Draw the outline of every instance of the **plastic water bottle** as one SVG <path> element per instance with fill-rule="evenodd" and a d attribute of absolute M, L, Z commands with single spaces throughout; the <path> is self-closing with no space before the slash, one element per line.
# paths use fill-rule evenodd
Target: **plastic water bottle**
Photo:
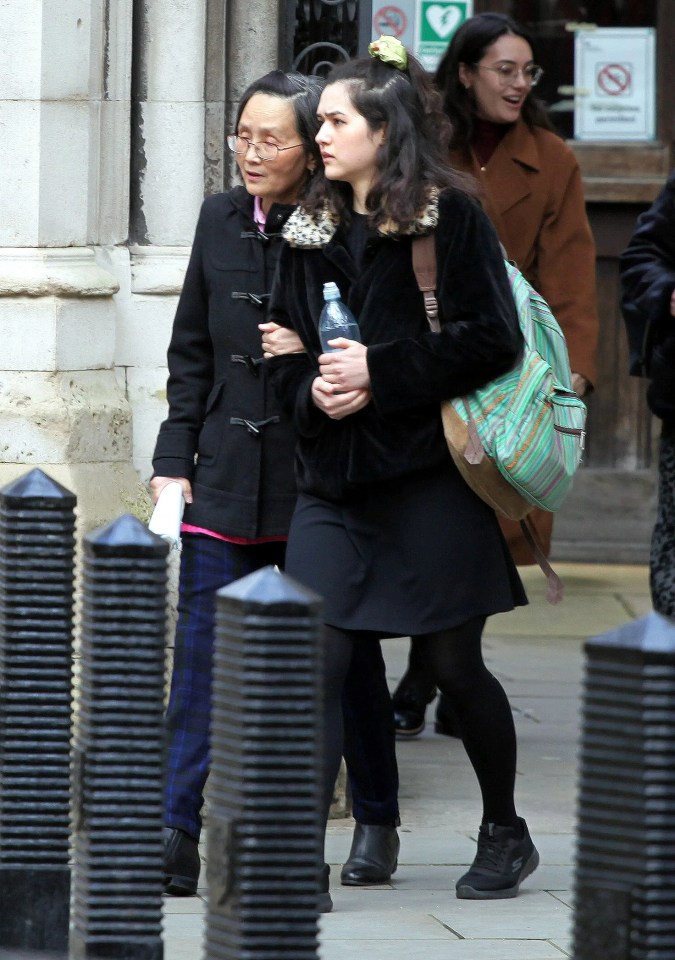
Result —
<path fill-rule="evenodd" d="M 340 298 L 340 292 L 335 282 L 328 282 L 323 285 L 323 293 L 325 302 L 319 318 L 318 331 L 323 352 L 333 352 L 342 348 L 328 347 L 328 341 L 341 337 L 360 342 L 361 340 L 358 324 L 353 314 Z"/>

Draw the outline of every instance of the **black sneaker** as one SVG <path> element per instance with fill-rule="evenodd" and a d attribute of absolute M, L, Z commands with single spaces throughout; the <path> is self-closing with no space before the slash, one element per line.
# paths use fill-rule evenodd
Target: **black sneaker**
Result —
<path fill-rule="evenodd" d="M 469 870 L 456 883 L 456 897 L 462 899 L 505 899 L 517 896 L 520 883 L 535 870 L 539 863 L 539 855 L 532 841 L 525 820 L 518 818 L 519 827 L 505 827 L 489 823 L 480 825 L 476 856 Z"/>
<path fill-rule="evenodd" d="M 184 831 L 177 828 L 164 827 L 164 893 L 176 896 L 191 896 L 196 894 L 201 864 L 198 847 L 198 841 Z"/>

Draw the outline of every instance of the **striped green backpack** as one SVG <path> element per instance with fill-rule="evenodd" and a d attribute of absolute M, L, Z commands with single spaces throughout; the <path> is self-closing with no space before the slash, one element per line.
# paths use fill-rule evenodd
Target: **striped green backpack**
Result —
<path fill-rule="evenodd" d="M 548 305 L 511 262 L 505 262 L 524 340 L 522 356 L 510 371 L 468 395 L 443 402 L 442 413 L 445 436 L 455 463 L 471 488 L 500 515 L 520 521 L 536 506 L 552 512 L 558 510 L 570 488 L 584 449 L 586 406 L 572 389 L 570 368 L 565 338 Z M 436 261 L 433 234 L 413 241 L 413 263 L 418 284 L 424 296 L 428 320 L 432 331 L 440 331 L 435 293 L 436 283 Z M 523 532 L 531 532 L 528 524 Z"/>

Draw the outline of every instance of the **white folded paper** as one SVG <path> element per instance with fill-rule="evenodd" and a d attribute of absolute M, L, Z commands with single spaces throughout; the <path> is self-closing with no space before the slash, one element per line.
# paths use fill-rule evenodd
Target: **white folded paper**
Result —
<path fill-rule="evenodd" d="M 182 487 L 178 482 L 171 482 L 162 489 L 157 501 L 148 525 L 149 530 L 161 537 L 170 544 L 173 549 L 180 549 L 181 545 L 180 534 L 180 529 L 184 508 L 184 501 Z"/>

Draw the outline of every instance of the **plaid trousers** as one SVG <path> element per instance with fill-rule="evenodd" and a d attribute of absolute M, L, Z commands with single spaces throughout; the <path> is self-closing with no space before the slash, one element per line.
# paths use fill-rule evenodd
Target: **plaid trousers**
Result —
<path fill-rule="evenodd" d="M 165 720 L 166 750 L 164 821 L 167 826 L 181 829 L 198 840 L 200 834 L 203 791 L 209 771 L 209 733 L 211 706 L 212 663 L 215 627 L 215 594 L 221 588 L 248 574 L 268 565 L 283 567 L 286 542 L 240 545 L 202 535 L 186 534 L 183 538 L 179 583 L 178 613 L 170 694 Z"/>
<path fill-rule="evenodd" d="M 252 572 L 268 565 L 284 566 L 285 542 L 239 545 L 201 535 L 186 534 L 183 538 L 179 584 L 178 614 L 170 695 L 165 719 L 166 739 L 166 760 L 164 802 L 164 821 L 167 826 L 181 829 L 196 839 L 200 837 L 203 793 L 209 770 L 209 733 L 211 706 L 212 661 L 215 629 L 215 594 L 219 589 Z M 393 709 L 386 681 L 385 666 L 379 641 L 367 636 L 357 638 L 342 697 L 345 728 L 344 752 L 352 791 L 354 818 L 365 824 L 394 824 L 398 822 L 398 773 L 396 760 Z"/>

